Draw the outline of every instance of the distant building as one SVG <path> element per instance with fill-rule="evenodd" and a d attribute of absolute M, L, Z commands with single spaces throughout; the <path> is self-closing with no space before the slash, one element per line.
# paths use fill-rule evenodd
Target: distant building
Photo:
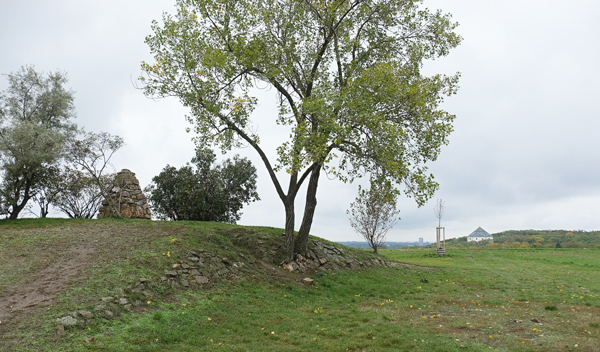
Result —
<path fill-rule="evenodd" d="M 493 242 L 493 236 L 491 235 L 480 227 L 479 227 L 469 235 L 467 237 L 467 242 L 468 242 L 490 241 L 492 244 Z"/>
<path fill-rule="evenodd" d="M 423 246 L 423 238 L 419 238 L 419 246 Z"/>

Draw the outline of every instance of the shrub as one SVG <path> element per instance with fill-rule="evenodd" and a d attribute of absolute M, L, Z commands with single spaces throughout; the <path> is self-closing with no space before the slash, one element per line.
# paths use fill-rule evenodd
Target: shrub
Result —
<path fill-rule="evenodd" d="M 196 156 L 192 160 L 192 165 L 188 164 L 179 169 L 168 165 L 156 176 L 152 179 L 153 183 L 145 188 L 152 210 L 158 218 L 168 220 L 192 220 L 234 223 L 240 218 L 243 205 L 259 199 L 256 189 L 256 169 L 247 158 L 241 158 L 237 155 L 232 159 L 227 159 L 220 165 L 215 165 L 215 154 L 209 149 L 197 150 Z"/>

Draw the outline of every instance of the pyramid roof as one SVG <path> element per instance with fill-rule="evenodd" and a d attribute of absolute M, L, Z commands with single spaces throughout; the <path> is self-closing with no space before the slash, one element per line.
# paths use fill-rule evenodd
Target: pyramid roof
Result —
<path fill-rule="evenodd" d="M 494 237 L 480 227 L 479 227 L 468 236 L 466 237 L 488 237 L 492 238 Z"/>

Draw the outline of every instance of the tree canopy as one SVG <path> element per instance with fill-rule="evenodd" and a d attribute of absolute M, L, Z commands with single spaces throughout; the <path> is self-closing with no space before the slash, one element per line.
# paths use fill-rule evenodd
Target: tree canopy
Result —
<path fill-rule="evenodd" d="M 237 0 L 177 0 L 177 14 L 164 14 L 162 24 L 153 22 L 153 34 L 145 38 L 156 62 L 142 64 L 142 81 L 145 94 L 150 97 L 176 96 L 190 110 L 189 121 L 193 123 L 198 145 L 218 145 L 224 150 L 248 144 L 260 155 L 286 211 L 285 232 L 289 260 L 295 251 L 304 253 L 316 205 L 316 194 L 322 169 L 344 182 L 367 173 L 377 172 L 388 180 L 404 186 L 407 195 L 414 198 L 419 206 L 424 204 L 437 188 L 437 184 L 427 170 L 426 162 L 436 159 L 452 130 L 453 116 L 439 108 L 442 98 L 457 92 L 458 75 L 426 77 L 420 73 L 424 61 L 444 56 L 461 42 L 450 15 L 422 8 L 420 1 L 390 0 Z M 275 164 L 266 156 L 251 120 L 251 115 L 258 102 L 251 89 L 267 84 L 279 97 L 279 113 L 273 118 L 280 124 L 290 127 L 290 139 L 277 148 L 278 158 Z M 294 234 L 294 202 L 299 189 L 308 180 L 304 217 L 297 238 Z M 277 174 L 278 169 L 288 173 L 287 191 Z"/>
<path fill-rule="evenodd" d="M 246 204 L 260 199 L 256 190 L 256 169 L 247 158 L 240 158 L 237 154 L 233 159 L 227 159 L 220 165 L 215 165 L 216 156 L 210 149 L 198 150 L 192 161 L 193 166 L 188 164 L 179 169 L 168 165 L 160 173 L 152 179 L 153 183 L 146 188 L 146 192 L 150 193 L 149 200 L 154 213 L 159 218 L 171 220 L 193 220 L 235 223 L 240 219 L 242 207 Z"/>
<path fill-rule="evenodd" d="M 0 94 L 0 157 L 3 180 L 0 189 L 1 206 L 2 212 L 8 215 L 10 219 L 16 219 L 31 198 L 40 192 L 45 186 L 45 180 L 51 177 L 54 168 L 64 156 L 65 144 L 75 133 L 76 125 L 70 121 L 75 115 L 73 100 L 73 92 L 63 88 L 67 81 L 66 74 L 61 72 L 45 74 L 36 72 L 33 66 L 27 66 L 18 71 L 7 75 L 9 84 L 8 89 Z"/>

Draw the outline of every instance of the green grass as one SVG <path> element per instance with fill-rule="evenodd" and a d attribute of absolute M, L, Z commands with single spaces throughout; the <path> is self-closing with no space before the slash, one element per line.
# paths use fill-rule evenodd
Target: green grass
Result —
<path fill-rule="evenodd" d="M 57 252 L 55 245 L 71 245 L 83 240 L 102 240 L 84 281 L 73 283 L 49 309 L 44 309 L 7 336 L 21 342 L 11 350 L 82 351 L 386 351 L 566 351 L 596 351 L 600 334 L 600 282 L 595 278 L 600 267 L 600 251 L 593 249 L 451 250 L 448 256 L 438 257 L 429 250 L 383 250 L 381 255 L 390 260 L 429 267 L 389 268 L 319 272 L 310 275 L 316 282 L 310 287 L 298 282 L 302 277 L 274 267 L 257 266 L 252 273 L 230 282 L 223 281 L 210 288 L 174 289 L 156 286 L 153 297 L 131 311 L 116 309 L 116 319 L 99 319 L 85 326 L 68 327 L 61 338 L 55 336 L 55 319 L 74 308 L 92 310 L 100 297 L 114 294 L 141 277 L 157 277 L 171 264 L 183 258 L 189 249 L 202 248 L 233 258 L 242 253 L 257 253 L 258 241 L 279 241 L 281 229 L 251 227 L 246 228 L 214 223 L 171 223 L 124 221 L 50 221 L 43 222 L 26 221 L 22 224 L 0 224 L 0 254 L 13 253 L 6 265 L 18 268 L 23 253 L 34 262 L 18 274 L 2 274 L 12 285 L 28 281 L 22 274 L 41 266 L 38 260 L 52 260 L 52 255 L 37 257 L 27 254 L 39 245 Z M 250 233 L 251 238 L 240 242 L 233 236 Z M 95 236 L 83 235 L 83 228 Z"/>

